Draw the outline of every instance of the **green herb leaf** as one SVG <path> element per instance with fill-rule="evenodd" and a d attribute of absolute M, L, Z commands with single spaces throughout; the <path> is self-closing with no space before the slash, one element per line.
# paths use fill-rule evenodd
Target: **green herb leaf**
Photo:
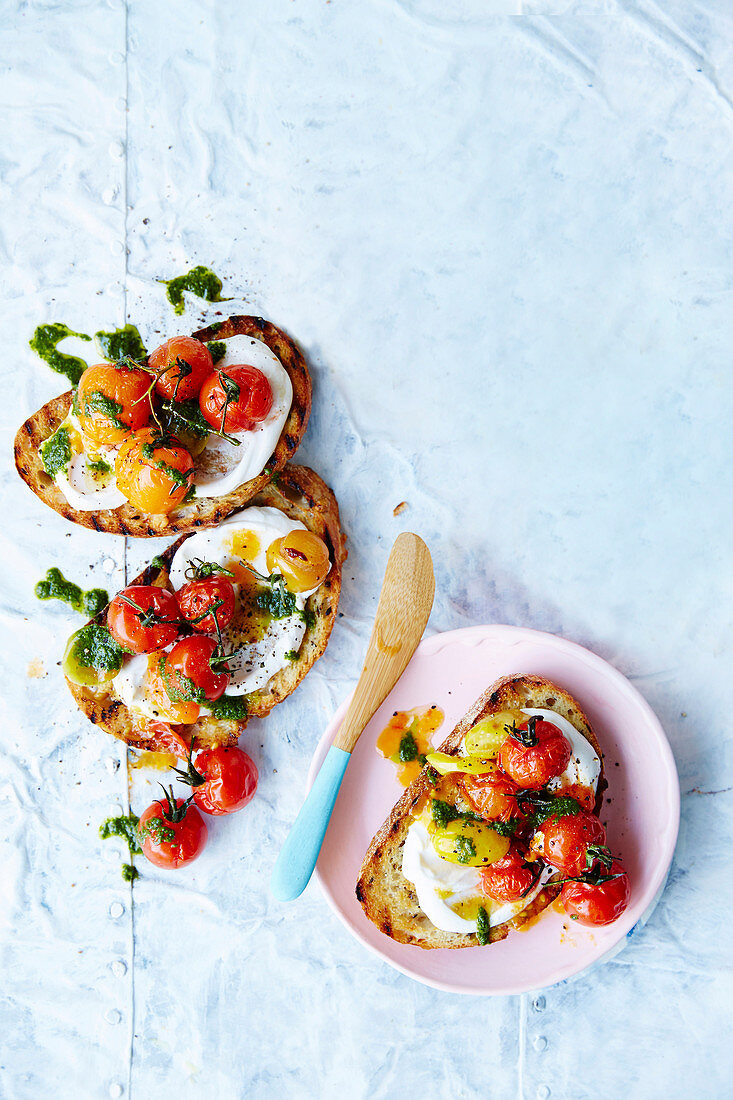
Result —
<path fill-rule="evenodd" d="M 132 864 L 123 863 L 121 867 L 121 873 L 124 880 L 131 883 L 135 881 L 139 876 L 139 872 L 136 867 Z"/>

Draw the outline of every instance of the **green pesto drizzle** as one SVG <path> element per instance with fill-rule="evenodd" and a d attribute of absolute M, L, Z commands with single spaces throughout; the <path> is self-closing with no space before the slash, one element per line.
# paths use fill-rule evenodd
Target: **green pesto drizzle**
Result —
<path fill-rule="evenodd" d="M 35 587 L 35 594 L 40 600 L 57 599 L 68 604 L 76 611 L 90 617 L 96 616 L 109 602 L 109 596 L 107 592 L 99 587 L 85 591 L 78 585 L 66 579 L 57 567 L 53 567 L 48 570 L 45 578 L 37 583 Z"/>
<path fill-rule="evenodd" d="M 41 459 L 46 472 L 53 480 L 60 471 L 68 466 L 71 460 L 71 447 L 67 426 L 61 425 L 54 434 L 44 441 L 40 448 Z"/>
<path fill-rule="evenodd" d="M 241 696 L 230 696 L 222 695 L 218 700 L 212 701 L 208 701 L 206 704 L 211 711 L 213 716 L 221 720 L 244 720 L 247 716 L 248 710 L 248 706 L 246 698 Z"/>
<path fill-rule="evenodd" d="M 212 302 L 219 302 L 233 300 L 229 298 L 221 298 L 222 282 L 212 270 L 204 266 L 195 266 L 186 273 L 170 280 L 158 280 L 166 285 L 168 299 L 173 307 L 176 314 L 183 314 L 185 307 L 183 295 L 184 291 L 191 293 L 200 298 Z"/>
<path fill-rule="evenodd" d="M 128 323 L 121 328 L 117 328 L 111 332 L 100 331 L 95 333 L 95 342 L 103 358 L 109 361 L 115 361 L 125 358 L 136 360 L 142 360 L 146 358 L 147 352 L 137 327 Z"/>
<path fill-rule="evenodd" d="M 71 330 L 68 326 L 60 322 L 38 325 L 29 343 L 30 347 L 55 371 L 66 376 L 72 385 L 77 385 L 82 374 L 87 368 L 88 364 L 80 358 L 58 351 L 57 344 L 69 336 L 75 336 L 83 340 L 91 341 L 91 337 L 85 334 Z"/>
<path fill-rule="evenodd" d="M 206 345 L 212 357 L 214 364 L 216 364 L 222 360 L 226 353 L 226 345 L 224 341 L 210 341 Z"/>

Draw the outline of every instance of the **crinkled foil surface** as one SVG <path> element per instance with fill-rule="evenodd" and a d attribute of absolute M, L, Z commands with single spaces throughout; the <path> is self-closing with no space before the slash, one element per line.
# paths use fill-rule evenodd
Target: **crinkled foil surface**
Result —
<path fill-rule="evenodd" d="M 500 15 L 519 6 L 482 0 L 254 0 L 250 2 L 5 0 L 2 6 L 0 241 L 2 292 L 2 781 L 0 791 L 0 1096 L 20 1098 L 360 1098 L 364 1100 L 726 1096 L 731 1082 L 728 843 L 733 825 L 731 727 L 724 700 L 730 684 L 731 146 L 733 87 L 730 12 L 724 1 L 525 4 L 523 18 Z M 27 347 L 36 323 L 59 319 L 86 333 L 132 320 L 149 343 L 196 327 L 228 307 L 269 317 L 299 340 L 314 374 L 314 412 L 299 458 L 315 466 L 338 493 L 349 546 L 340 617 L 327 653 L 296 694 L 242 738 L 261 770 L 258 797 L 242 815 L 211 823 L 209 850 L 191 869 L 170 875 L 146 865 L 133 891 L 120 877 L 121 847 L 98 839 L 99 821 L 131 804 L 140 812 L 155 793 L 156 773 L 131 770 L 124 750 L 76 712 L 58 669 L 65 638 L 80 620 L 61 605 L 39 604 L 32 587 L 53 563 L 78 582 L 118 589 L 162 544 L 97 535 L 66 523 L 33 497 L 11 467 L 12 436 L 22 420 L 65 386 Z M 374 958 L 336 921 L 314 883 L 295 906 L 277 905 L 266 891 L 272 863 L 302 800 L 307 765 L 321 732 L 358 675 L 389 547 L 400 529 L 419 531 L 434 553 L 438 590 L 430 631 L 492 621 L 546 629 L 587 645 L 630 677 L 659 715 L 675 750 L 684 798 L 681 834 L 666 893 L 648 923 L 611 963 L 536 996 L 470 1000 L 421 986 Z M 214 307 L 188 297 L 185 317 L 175 318 L 159 282 L 197 263 L 213 265 L 235 301 Z"/>

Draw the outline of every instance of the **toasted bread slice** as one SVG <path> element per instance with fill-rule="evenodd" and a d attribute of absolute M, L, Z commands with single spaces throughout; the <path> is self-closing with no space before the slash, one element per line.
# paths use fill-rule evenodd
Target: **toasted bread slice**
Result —
<path fill-rule="evenodd" d="M 102 532 L 139 537 L 157 537 L 188 532 L 216 526 L 222 519 L 246 505 L 291 459 L 298 447 L 306 428 L 311 408 L 311 379 L 302 355 L 294 343 L 284 332 L 265 320 L 250 316 L 232 316 L 219 326 L 213 325 L 196 332 L 192 335 L 203 342 L 245 335 L 261 340 L 276 354 L 291 379 L 293 390 L 292 405 L 274 452 L 265 470 L 236 489 L 220 497 L 195 499 L 169 514 L 146 515 L 128 502 L 118 508 L 95 511 L 79 511 L 72 507 L 45 470 L 39 452 L 40 445 L 53 434 L 69 412 L 72 400 L 71 390 L 48 402 L 22 425 L 15 438 L 15 462 L 20 476 L 43 502 L 70 521 Z"/>
<path fill-rule="evenodd" d="M 314 613 L 314 623 L 308 626 L 296 660 L 274 675 L 264 688 L 248 696 L 248 718 L 244 721 L 232 721 L 203 716 L 194 725 L 178 727 L 187 739 L 193 734 L 199 747 L 235 744 L 250 717 L 265 717 L 275 705 L 292 693 L 325 649 L 336 617 L 341 585 L 342 566 L 346 557 L 345 540 L 340 527 L 338 506 L 334 495 L 316 473 L 307 467 L 287 465 L 277 478 L 260 491 L 249 505 L 276 507 L 293 519 L 299 520 L 328 544 L 332 564 L 329 574 L 316 592 L 309 599 L 306 607 Z M 132 713 L 109 686 L 92 689 L 74 683 L 67 679 L 67 683 L 77 703 L 91 721 L 132 747 L 156 749 L 155 738 L 142 738 L 134 726 Z M 184 536 L 171 545 L 160 557 L 161 565 L 150 565 L 130 583 L 168 586 L 169 569 L 175 553 L 188 536 Z M 106 607 L 96 616 L 94 622 L 106 622 Z"/>
<path fill-rule="evenodd" d="M 363 861 L 356 889 L 356 895 L 369 919 L 385 934 L 399 942 L 427 949 L 475 947 L 479 941 L 475 934 L 446 932 L 436 928 L 421 909 L 413 885 L 402 873 L 402 852 L 413 811 L 432 789 L 425 769 L 405 791 L 372 841 Z M 599 811 L 605 786 L 601 749 L 588 720 L 577 701 L 568 693 L 545 679 L 534 676 L 510 676 L 499 680 L 484 692 L 441 745 L 440 752 L 458 756 L 465 735 L 478 721 L 500 711 L 517 708 L 551 709 L 563 716 L 591 743 L 601 762 L 595 810 Z M 553 901 L 561 887 L 550 882 L 540 892 L 530 905 L 514 918 L 490 929 L 490 943 L 504 939 L 512 928 L 517 928 L 537 915 Z"/>

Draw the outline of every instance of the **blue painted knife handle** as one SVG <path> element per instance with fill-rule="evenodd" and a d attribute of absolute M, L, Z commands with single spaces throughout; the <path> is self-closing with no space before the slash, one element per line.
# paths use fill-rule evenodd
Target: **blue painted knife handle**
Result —
<path fill-rule="evenodd" d="M 331 746 L 278 857 L 273 870 L 270 885 L 271 894 L 280 901 L 290 901 L 300 896 L 311 878 L 345 771 L 351 754 L 335 746 Z"/>

